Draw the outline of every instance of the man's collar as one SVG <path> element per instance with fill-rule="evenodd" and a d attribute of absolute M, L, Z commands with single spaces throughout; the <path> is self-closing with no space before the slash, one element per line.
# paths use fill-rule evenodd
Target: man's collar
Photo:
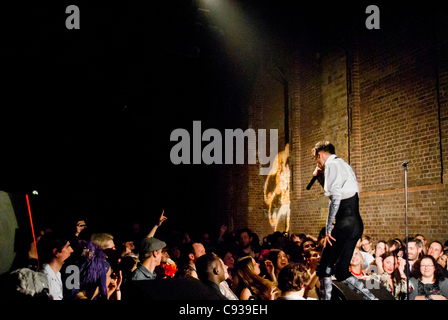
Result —
<path fill-rule="evenodd" d="M 155 275 L 155 273 L 154 273 L 149 270 L 142 264 L 141 263 L 138 267 L 139 270 L 147 277 L 151 277 Z"/>
<path fill-rule="evenodd" d="M 326 164 L 329 160 L 330 162 L 336 158 L 336 155 L 334 154 L 330 156 L 329 156 L 325 162 Z"/>

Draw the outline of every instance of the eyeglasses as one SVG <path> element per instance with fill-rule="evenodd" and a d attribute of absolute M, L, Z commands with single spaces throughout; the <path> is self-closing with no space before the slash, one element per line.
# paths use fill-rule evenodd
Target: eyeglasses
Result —
<path fill-rule="evenodd" d="M 430 268 L 434 267 L 434 265 L 421 265 L 422 268 Z"/>

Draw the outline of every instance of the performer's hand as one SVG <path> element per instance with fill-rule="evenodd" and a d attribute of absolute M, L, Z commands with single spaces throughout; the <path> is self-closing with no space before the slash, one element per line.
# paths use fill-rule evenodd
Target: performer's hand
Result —
<path fill-rule="evenodd" d="M 330 239 L 334 241 L 336 241 L 336 239 L 329 234 L 326 234 L 326 236 L 324 240 L 323 246 L 325 249 L 327 241 L 330 245 L 331 246 L 333 245 L 330 240 Z"/>
<path fill-rule="evenodd" d="M 313 176 L 317 176 L 318 175 L 322 172 L 322 169 L 318 166 L 317 165 L 313 173 Z"/>

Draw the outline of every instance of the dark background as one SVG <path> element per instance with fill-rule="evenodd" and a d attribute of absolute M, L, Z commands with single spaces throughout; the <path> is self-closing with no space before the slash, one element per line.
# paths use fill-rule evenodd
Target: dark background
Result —
<path fill-rule="evenodd" d="M 169 141 L 171 132 L 180 127 L 192 133 L 193 120 L 202 120 L 202 131 L 211 128 L 223 129 L 240 128 L 246 131 L 244 96 L 250 89 L 251 79 L 259 66 L 262 53 L 274 38 L 300 38 L 303 43 L 317 43 L 329 32 L 350 27 L 353 22 L 344 18 L 349 10 L 358 10 L 361 24 L 365 21 L 364 5 L 305 3 L 298 1 L 238 1 L 245 20 L 232 22 L 233 17 L 220 13 L 222 25 L 212 23 L 201 15 L 194 1 L 166 0 L 116 4 L 96 3 L 77 4 L 81 13 L 81 30 L 67 30 L 65 26 L 67 4 L 10 5 L 2 9 L 3 40 L 5 56 L 2 60 L 1 154 L 0 189 L 10 192 L 31 194 L 32 190 L 38 190 L 39 196 L 31 196 L 32 208 L 37 220 L 60 226 L 78 216 L 86 216 L 105 229 L 119 226 L 132 220 L 153 221 L 164 208 L 171 225 L 178 228 L 217 227 L 224 222 L 214 218 L 213 213 L 224 194 L 223 165 L 173 165 L 170 160 L 170 149 L 177 143 Z M 243 33 L 248 30 L 255 31 L 249 35 Z M 238 29 L 245 24 L 248 29 Z"/>

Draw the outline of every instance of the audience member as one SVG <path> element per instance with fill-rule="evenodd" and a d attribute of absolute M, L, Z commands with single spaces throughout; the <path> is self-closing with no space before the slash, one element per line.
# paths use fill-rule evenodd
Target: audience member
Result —
<path fill-rule="evenodd" d="M 37 250 L 34 246 L 34 241 L 26 242 L 26 250 L 19 250 L 11 270 L 8 274 L 10 281 L 15 281 L 13 291 L 23 291 L 22 296 L 11 293 L 11 297 L 18 299 L 27 299 L 35 294 L 38 299 L 69 300 L 121 300 L 121 284 L 131 281 L 189 277 L 194 277 L 211 289 L 210 299 L 249 300 L 307 300 L 319 299 L 319 280 L 315 272 L 322 253 L 318 244 L 319 239 L 325 239 L 325 227 L 318 239 L 310 235 L 294 233 L 288 238 L 286 234 L 277 231 L 265 237 L 261 248 L 257 234 L 246 228 L 235 231 L 223 224 L 216 239 L 206 229 L 192 233 L 173 230 L 157 239 L 153 236 L 166 219 L 163 211 L 149 232 L 140 233 L 143 240 L 138 243 L 132 232 L 112 228 L 116 233 L 91 233 L 93 229 L 86 218 L 78 218 L 68 226 L 67 238 L 56 231 L 35 226 Z M 381 289 L 391 293 L 390 299 L 405 300 L 409 285 L 410 300 L 446 300 L 448 296 L 447 250 L 440 241 L 434 240 L 427 245 L 427 240 L 421 233 L 412 238 L 401 240 L 397 238 L 388 241 L 380 240 L 373 246 L 371 237 L 363 235 L 353 253 L 349 269 L 354 280 L 359 282 L 372 280 L 380 283 Z M 77 265 L 79 272 L 79 282 L 75 289 L 66 286 L 73 278 L 66 267 Z M 365 299 L 374 299 L 371 290 L 367 294 L 351 282 L 345 284 L 354 291 L 363 295 Z M 366 275 L 366 268 L 377 265 L 379 271 Z M 167 280 L 151 283 L 157 287 Z M 176 267 L 165 271 L 167 265 Z M 8 301 L 7 292 L 2 295 Z M 129 288 L 137 284 L 129 283 Z M 141 229 L 138 223 L 135 229 Z M 190 238 L 190 234 L 199 236 Z"/>
<path fill-rule="evenodd" d="M 108 288 L 108 300 L 121 300 L 121 296 L 120 287 L 123 282 L 122 272 L 120 269 L 121 255 L 118 250 L 110 249 L 103 250 L 106 255 L 106 260 L 109 264 L 111 268 L 110 281 Z"/>
<path fill-rule="evenodd" d="M 438 241 L 432 241 L 430 244 L 428 251 L 428 255 L 432 256 L 434 258 L 436 262 L 438 262 L 438 259 L 444 255 L 442 243 Z M 435 268 L 439 269 L 442 272 L 443 276 L 448 278 L 448 272 L 446 268 L 443 268 L 441 264 L 437 263 Z"/>
<path fill-rule="evenodd" d="M 306 237 L 306 235 L 302 233 L 300 234 L 296 233 L 292 233 L 290 236 L 290 243 L 293 245 L 300 247 L 300 246 L 302 242 Z"/>
<path fill-rule="evenodd" d="M 126 282 L 131 280 L 132 278 L 132 274 L 136 269 L 138 265 L 139 261 L 138 255 L 134 253 L 129 253 L 122 257 L 120 262 L 119 267 L 122 273 L 123 283 L 127 283 Z"/>
<path fill-rule="evenodd" d="M 155 267 L 159 265 L 162 259 L 162 249 L 166 246 L 165 242 L 158 239 L 151 237 L 153 238 L 146 238 L 142 240 L 140 254 L 140 259 L 141 263 L 138 263 L 137 267 L 132 275 L 132 281 L 145 280 L 152 280 L 156 279 L 157 275 L 154 271 Z"/>
<path fill-rule="evenodd" d="M 36 247 L 30 230 L 29 234 L 26 237 L 25 235 L 17 236 L 22 234 L 17 231 L 16 236 L 15 251 L 17 246 L 18 249 L 10 269 L 10 272 L 20 269 L 25 268 L 32 270 L 37 272 L 39 267 L 38 264 L 38 256 Z M 43 226 L 37 226 L 35 228 L 36 244 L 38 244 L 41 238 L 46 232 L 50 232 L 52 230 L 50 228 Z"/>
<path fill-rule="evenodd" d="M 182 245 L 185 246 L 189 245 L 192 241 L 189 233 L 187 232 L 183 232 L 182 235 Z"/>
<path fill-rule="evenodd" d="M 316 248 L 316 243 L 312 239 L 307 237 L 307 238 L 304 239 L 301 246 L 303 259 L 302 262 L 306 261 L 305 260 L 305 258 L 304 258 L 308 251 L 309 251 L 312 249 Z M 298 262 L 300 262 L 299 260 Z"/>
<path fill-rule="evenodd" d="M 259 264 L 255 261 L 253 257 L 246 256 L 237 261 L 237 275 L 234 280 L 235 289 L 232 291 L 242 300 L 275 300 L 277 292 L 276 287 L 272 282 L 259 276 L 260 272 Z"/>
<path fill-rule="evenodd" d="M 303 262 L 303 258 L 301 246 L 302 241 L 306 238 L 306 234 L 291 234 L 290 239 L 290 241 L 287 246 L 287 253 L 289 257 L 291 262 Z"/>
<path fill-rule="evenodd" d="M 237 237 L 239 245 L 238 251 L 235 254 L 235 258 L 238 259 L 242 258 L 246 256 L 250 256 L 256 259 L 258 259 L 259 253 L 256 252 L 254 247 L 252 245 L 252 239 L 253 241 L 252 232 L 247 228 L 246 228 L 239 230 L 237 233 Z"/>
<path fill-rule="evenodd" d="M 395 238 L 394 240 L 396 241 L 398 245 L 397 249 L 399 249 L 403 247 L 404 245 L 403 246 L 403 241 L 399 238 Z"/>
<path fill-rule="evenodd" d="M 278 231 L 277 231 L 272 234 L 269 235 L 268 238 L 270 237 L 270 238 L 269 242 L 271 243 L 271 247 L 272 249 L 276 249 L 285 250 L 286 244 L 286 240 L 284 234 Z"/>
<path fill-rule="evenodd" d="M 384 240 L 379 240 L 376 244 L 375 246 L 374 253 L 373 255 L 376 260 L 377 257 L 381 257 L 382 254 L 390 250 L 389 249 L 387 242 Z"/>
<path fill-rule="evenodd" d="M 135 253 L 135 249 L 134 236 L 131 232 L 125 232 L 120 235 L 117 242 L 118 244 L 117 250 L 122 257 L 128 254 L 130 254 Z"/>
<path fill-rule="evenodd" d="M 278 277 L 278 288 L 281 292 L 281 296 L 276 300 L 316 300 L 313 298 L 305 298 L 304 295 L 306 289 L 310 281 L 310 276 L 303 264 L 295 263 L 290 263 L 281 270 Z"/>
<path fill-rule="evenodd" d="M 214 293 L 218 299 L 225 300 L 229 300 L 222 294 L 219 286 L 221 282 L 225 281 L 225 272 L 221 260 L 215 255 L 211 253 L 206 253 L 197 259 L 196 264 L 196 270 L 199 280 L 210 288 L 211 288 L 213 293 Z"/>
<path fill-rule="evenodd" d="M 448 272 L 447 262 L 448 254 L 448 249 L 445 249 L 442 255 L 438 258 L 437 263 L 443 268 L 444 272 Z"/>
<path fill-rule="evenodd" d="M 398 242 L 394 239 L 390 240 L 389 241 L 388 239 L 387 244 L 389 248 L 389 251 L 394 252 L 400 248 L 400 243 Z"/>
<path fill-rule="evenodd" d="M 304 297 L 309 298 L 313 298 L 317 300 L 320 300 L 319 293 L 319 288 L 320 284 L 316 273 L 316 269 L 321 257 L 322 252 L 320 248 L 314 248 L 307 252 L 305 256 L 307 270 L 310 275 L 310 281 L 306 289 Z"/>
<path fill-rule="evenodd" d="M 410 277 L 412 272 L 413 267 L 414 263 L 420 258 L 421 249 L 422 250 L 420 245 L 422 244 L 421 240 L 413 238 L 409 238 L 408 241 L 407 253 L 407 257 L 409 264 L 410 265 L 406 264 L 405 269 L 405 273 L 407 277 Z"/>
<path fill-rule="evenodd" d="M 228 246 L 220 244 L 217 248 L 216 248 L 214 253 L 220 258 L 221 258 L 225 266 L 225 269 L 229 276 L 226 279 L 226 281 L 230 287 L 232 284 L 235 268 L 235 263 L 232 252 L 231 251 Z"/>
<path fill-rule="evenodd" d="M 427 255 L 417 262 L 415 265 L 414 276 L 410 280 L 410 292 L 409 296 L 410 300 L 448 300 L 448 279 L 441 274 L 440 270 L 436 268 L 436 261 L 433 256 Z"/>
<path fill-rule="evenodd" d="M 428 250 L 427 255 L 431 255 L 437 261 L 438 258 L 442 255 L 443 255 L 443 246 L 441 242 L 437 241 L 432 241 L 429 246 Z"/>
<path fill-rule="evenodd" d="M 406 276 L 404 272 L 405 261 L 403 258 L 399 258 L 392 252 L 386 252 L 381 256 L 382 260 L 382 267 L 383 273 L 375 273 L 371 275 L 372 279 L 378 282 L 383 286 L 393 295 L 396 300 L 402 300 L 405 298 L 407 291 L 407 285 Z"/>
<path fill-rule="evenodd" d="M 365 280 L 366 279 L 366 275 L 363 270 L 362 265 L 363 267 L 363 259 L 362 252 L 356 247 L 353 253 L 352 259 L 351 259 L 349 268 L 351 273 L 356 277 L 359 279 Z"/>
<path fill-rule="evenodd" d="M 422 255 L 427 255 L 428 253 L 427 241 L 423 235 L 421 234 L 416 234 L 414 238 L 418 239 L 422 241 Z"/>
<path fill-rule="evenodd" d="M 364 252 L 369 253 L 367 254 L 373 255 L 374 253 L 374 249 L 372 248 L 372 244 L 371 239 L 369 236 L 365 235 L 363 235 L 361 239 L 361 251 Z"/>
<path fill-rule="evenodd" d="M 284 251 L 283 251 L 279 249 L 271 249 L 268 255 L 268 257 L 266 261 L 266 268 L 267 266 L 268 275 L 271 281 L 275 284 L 277 283 L 278 275 L 281 270 L 289 263 L 287 256 Z"/>
<path fill-rule="evenodd" d="M 362 250 L 362 239 L 360 238 L 357 243 L 356 246 L 361 254 L 362 257 L 361 268 L 363 270 L 367 269 L 370 264 L 374 261 L 374 257 L 369 253 Z M 371 246 L 369 243 L 369 247 Z"/>
<path fill-rule="evenodd" d="M 108 289 L 110 282 L 111 269 L 109 264 L 106 260 L 106 256 L 102 249 L 95 244 L 89 241 L 81 241 L 82 251 L 76 260 L 79 268 L 79 279 L 80 277 L 79 289 L 73 289 L 64 296 L 64 299 L 71 300 L 107 300 L 108 296 Z"/>
<path fill-rule="evenodd" d="M 194 267 L 190 265 L 186 265 L 182 267 L 181 267 L 177 273 L 176 272 L 176 277 L 180 278 L 187 277 L 192 277 L 196 279 L 199 279 L 196 271 L 195 267 Z"/>
<path fill-rule="evenodd" d="M 187 266 L 192 266 L 195 270 L 195 264 L 198 258 L 205 254 L 206 254 L 205 248 L 204 247 L 202 243 L 198 242 L 189 242 L 185 247 L 184 249 L 183 258 L 184 261 L 181 262 L 181 268 L 185 268 Z"/>
<path fill-rule="evenodd" d="M 110 233 L 95 233 L 91 235 L 90 241 L 99 247 L 104 250 L 107 249 L 115 249 L 114 238 Z"/>
<path fill-rule="evenodd" d="M 219 259 L 222 264 L 223 270 L 224 270 L 225 280 L 220 283 L 219 285 L 221 293 L 229 300 L 239 300 L 238 298 L 231 289 L 227 280 L 229 280 L 230 276 L 227 265 L 226 266 L 221 258 L 219 258 Z"/>
<path fill-rule="evenodd" d="M 73 251 L 67 237 L 64 236 L 55 232 L 46 232 L 41 238 L 37 246 L 38 254 L 41 265 L 41 272 L 47 276 L 50 294 L 53 298 L 53 300 L 63 300 L 63 284 L 60 271 L 64 263 Z"/>
<path fill-rule="evenodd" d="M 177 243 L 172 243 L 174 244 L 169 245 L 169 252 L 168 252 L 171 259 L 177 264 L 179 264 L 179 261 L 181 257 L 181 254 L 180 245 L 175 244 Z"/>
<path fill-rule="evenodd" d="M 202 232 L 200 236 L 200 241 L 204 247 L 206 252 L 213 252 L 214 248 L 214 245 L 208 232 Z"/>
<path fill-rule="evenodd" d="M 374 261 L 372 261 L 370 265 L 372 266 L 376 266 L 378 269 L 378 274 L 382 274 L 384 273 L 382 256 L 385 252 L 389 252 L 389 246 L 387 242 L 383 240 L 381 240 L 377 242 L 375 249 L 375 257 Z M 394 244 L 396 242 L 392 240 Z"/>

